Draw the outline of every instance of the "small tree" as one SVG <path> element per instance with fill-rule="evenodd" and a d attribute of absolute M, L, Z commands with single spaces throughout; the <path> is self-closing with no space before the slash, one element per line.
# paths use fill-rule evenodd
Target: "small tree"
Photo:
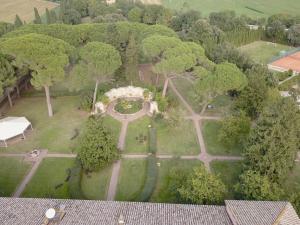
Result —
<path fill-rule="evenodd" d="M 54 11 L 56 10 L 52 10 L 50 11 L 51 23 L 56 23 L 58 19 L 57 16 L 56 12 Z"/>
<path fill-rule="evenodd" d="M 52 23 L 50 11 L 49 11 L 47 7 L 45 11 L 46 15 L 46 24 L 51 24 Z"/>
<path fill-rule="evenodd" d="M 135 7 L 131 9 L 128 13 L 128 20 L 132 22 L 141 22 L 143 13 L 143 10 L 142 9 L 138 7 Z"/>
<path fill-rule="evenodd" d="M 78 157 L 80 160 L 84 169 L 88 171 L 94 171 L 99 169 L 111 163 L 118 158 L 119 155 L 117 147 L 115 143 L 115 139 L 105 126 L 103 124 L 103 119 L 100 117 L 90 117 L 87 122 L 83 133 L 79 141 L 77 149 L 78 149 Z"/>
<path fill-rule="evenodd" d="M 34 7 L 34 12 L 35 16 L 34 23 L 37 24 L 42 24 L 42 21 L 38 11 L 36 7 Z"/>
<path fill-rule="evenodd" d="M 81 58 L 80 62 L 74 67 L 73 71 L 73 75 L 74 79 L 78 79 L 84 82 L 91 80 L 95 81 L 95 87 L 93 99 L 93 110 L 97 98 L 97 94 L 98 88 L 100 82 L 104 82 L 110 80 L 115 71 L 120 67 L 121 63 L 121 58 L 117 50 L 112 46 L 108 44 L 97 42 L 90 42 L 80 50 L 79 54 Z M 81 89 L 83 83 L 79 83 L 79 86 L 75 87 L 78 89 Z"/>
<path fill-rule="evenodd" d="M 23 25 L 23 23 L 19 16 L 20 15 L 16 15 L 14 24 L 16 28 L 17 26 L 17 28 Z"/>
<path fill-rule="evenodd" d="M 219 204 L 223 202 L 225 193 L 226 193 L 226 188 L 218 176 L 216 176 L 206 171 L 205 167 L 202 164 L 201 166 L 194 168 L 194 172 L 189 175 L 185 183 L 183 183 L 182 187 L 178 188 L 179 193 L 182 199 L 189 203 L 202 204 Z"/>

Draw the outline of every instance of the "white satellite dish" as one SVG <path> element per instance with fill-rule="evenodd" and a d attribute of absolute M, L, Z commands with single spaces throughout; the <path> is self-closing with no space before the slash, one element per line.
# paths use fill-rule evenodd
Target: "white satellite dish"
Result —
<path fill-rule="evenodd" d="M 56 213 L 55 209 L 51 208 L 47 210 L 45 214 L 46 218 L 49 219 L 53 219 L 54 218 Z"/>

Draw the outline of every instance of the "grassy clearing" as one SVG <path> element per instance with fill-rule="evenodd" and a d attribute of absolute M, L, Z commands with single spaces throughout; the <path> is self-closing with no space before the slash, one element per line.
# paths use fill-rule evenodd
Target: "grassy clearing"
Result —
<path fill-rule="evenodd" d="M 225 195 L 225 199 L 234 199 L 235 192 L 234 191 L 234 186 L 238 181 L 239 176 L 242 172 L 242 161 L 213 161 L 209 164 L 212 170 L 215 174 L 219 175 L 222 180 L 227 187 L 228 192 L 226 196 Z"/>
<path fill-rule="evenodd" d="M 116 195 L 116 200 L 123 201 L 134 201 L 139 194 L 142 188 L 146 178 L 146 160 L 144 159 L 123 159 L 121 163 L 121 170 L 118 182 L 117 194 Z"/>
<path fill-rule="evenodd" d="M 30 168 L 30 163 L 23 161 L 23 158 L 19 157 L 18 158 L 10 157 L 1 157 L 0 160 L 0 196 L 5 197 L 11 196 L 20 182 L 21 182 L 23 178 Z"/>
<path fill-rule="evenodd" d="M 219 95 L 221 96 L 217 96 L 210 104 L 214 107 L 211 109 L 206 108 L 204 115 L 207 116 L 223 116 L 229 113 L 232 105 L 233 104 L 233 100 L 227 95 Z"/>
<path fill-rule="evenodd" d="M 285 45 L 274 43 L 262 41 L 257 41 L 243 46 L 239 48 L 242 52 L 246 53 L 251 59 L 258 63 L 268 64 L 273 57 L 279 56 L 281 51 L 287 51 L 292 49 L 294 48 L 286 45 Z"/>
<path fill-rule="evenodd" d="M 199 153 L 199 145 L 198 145 L 196 132 L 194 126 L 190 120 L 186 120 L 179 125 L 175 128 L 169 126 L 166 120 L 161 120 L 154 123 L 157 130 L 157 141 L 158 153 L 162 154 L 185 155 L 194 155 Z"/>
<path fill-rule="evenodd" d="M 97 172 L 89 173 L 88 174 L 84 173 L 82 177 L 81 187 L 84 195 L 87 199 L 94 200 L 105 200 L 106 198 L 107 193 L 109 185 L 112 169 L 111 165 Z"/>
<path fill-rule="evenodd" d="M 202 130 L 205 143 L 207 151 L 211 154 L 214 155 L 241 155 L 242 150 L 242 146 L 235 146 L 231 148 L 226 147 L 225 145 L 218 140 L 219 131 L 221 128 L 221 122 L 219 121 L 213 121 L 207 120 L 203 122 Z"/>
<path fill-rule="evenodd" d="M 76 138 L 81 129 L 84 122 L 86 121 L 88 114 L 77 109 L 79 101 L 79 97 L 74 96 L 72 97 L 66 97 L 52 98 L 52 104 L 54 111 L 54 115 L 51 119 L 48 116 L 45 98 L 36 97 L 32 98 L 20 98 L 16 103 L 13 108 L 8 111 L 6 115 L 9 116 L 25 116 L 33 124 L 33 129 L 25 140 L 21 141 L 12 145 L 5 149 L 5 151 L 16 152 L 27 152 L 36 149 L 48 149 L 49 152 L 63 152 L 67 153 L 72 152 L 74 144 L 76 143 Z"/>
<path fill-rule="evenodd" d="M 298 162 L 296 162 L 294 167 L 292 171 L 290 173 L 287 179 L 284 184 L 285 190 L 290 193 L 291 192 L 299 193 L 300 191 L 300 163 Z"/>
<path fill-rule="evenodd" d="M 185 160 L 174 159 L 170 160 L 159 160 L 160 165 L 159 170 L 159 175 L 157 185 L 155 190 L 152 196 L 150 201 L 152 202 L 167 203 L 176 203 L 176 199 L 171 195 L 168 189 L 170 178 L 169 174 L 172 168 L 175 168 L 188 171 L 188 172 L 192 172 L 192 169 L 197 166 L 201 165 L 201 162 L 197 160 Z"/>
<path fill-rule="evenodd" d="M 197 101 L 195 97 L 196 93 L 194 92 L 193 83 L 192 83 L 186 79 L 178 77 L 173 79 L 172 80 L 176 88 L 180 93 L 193 109 L 196 112 L 200 112 L 202 108 L 198 101 Z"/>
<path fill-rule="evenodd" d="M 34 17 L 34 12 L 33 8 L 36 7 L 41 15 L 45 12 L 46 8 L 51 9 L 53 9 L 59 6 L 59 4 L 50 1 L 38 0 L 13 0 L 15 1 L 7 0 L 1 0 L 0 15 L 0 21 L 10 22 L 14 22 L 14 20 L 17 13 L 20 17 L 22 21 L 30 22 L 33 21 Z"/>
<path fill-rule="evenodd" d="M 287 0 L 283 1 L 279 0 L 188 0 L 190 1 L 182 0 L 161 0 L 164 5 L 171 8 L 179 10 L 183 8 L 183 5 L 186 1 L 189 9 L 197 10 L 201 12 L 204 16 L 208 16 L 209 13 L 223 10 L 235 10 L 237 14 L 243 14 L 254 17 L 266 17 L 278 13 L 284 13 L 288 14 L 297 15 L 300 9 L 300 4 L 297 4 L 295 0 Z"/>
<path fill-rule="evenodd" d="M 109 129 L 111 133 L 114 137 L 116 141 L 117 144 L 121 128 L 121 123 L 110 116 L 104 116 L 103 118 L 103 122 L 105 126 Z"/>
<path fill-rule="evenodd" d="M 68 169 L 72 168 L 74 163 L 74 159 L 68 158 L 45 158 L 38 169 L 38 170 L 30 182 L 27 186 L 22 196 L 25 197 L 49 198 L 53 198 L 66 199 L 70 197 L 68 190 L 68 184 L 67 180 L 68 176 Z"/>
<path fill-rule="evenodd" d="M 150 123 L 150 119 L 147 115 L 133 122 L 129 123 L 126 139 L 125 147 L 125 151 L 129 153 L 146 153 L 148 149 L 148 135 L 149 129 L 148 127 Z"/>

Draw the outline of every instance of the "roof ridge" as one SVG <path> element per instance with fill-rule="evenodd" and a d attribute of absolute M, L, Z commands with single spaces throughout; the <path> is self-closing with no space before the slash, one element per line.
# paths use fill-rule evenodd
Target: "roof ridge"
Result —
<path fill-rule="evenodd" d="M 281 212 L 280 212 L 278 216 L 274 222 L 273 225 L 278 225 L 280 222 L 287 209 L 288 202 L 287 204 L 286 202 L 286 204 L 283 208 Z"/>

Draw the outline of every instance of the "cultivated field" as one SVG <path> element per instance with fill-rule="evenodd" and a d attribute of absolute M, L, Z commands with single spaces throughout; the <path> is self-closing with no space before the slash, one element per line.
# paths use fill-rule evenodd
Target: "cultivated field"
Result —
<path fill-rule="evenodd" d="M 36 7 L 39 11 L 41 16 L 44 13 L 46 8 L 51 9 L 55 8 L 59 5 L 57 4 L 49 1 L 39 0 L 0 0 L 0 21 L 10 22 L 14 22 L 16 14 L 20 15 L 21 20 L 23 20 L 27 22 L 31 22 L 34 18 L 34 13 L 33 8 Z"/>
<path fill-rule="evenodd" d="M 284 0 L 286 1 L 278 0 L 161 0 L 165 6 L 175 9 L 181 9 L 185 1 L 190 9 L 192 9 L 201 11 L 204 16 L 207 16 L 210 12 L 224 10 L 235 10 L 239 14 L 244 14 L 255 17 L 266 17 L 276 13 L 298 14 L 300 10 L 300 5 L 298 0 Z"/>

